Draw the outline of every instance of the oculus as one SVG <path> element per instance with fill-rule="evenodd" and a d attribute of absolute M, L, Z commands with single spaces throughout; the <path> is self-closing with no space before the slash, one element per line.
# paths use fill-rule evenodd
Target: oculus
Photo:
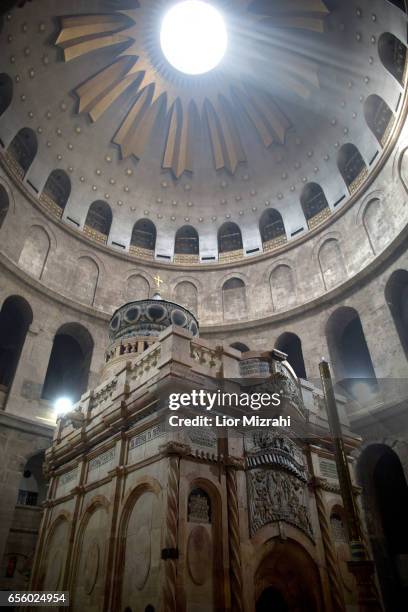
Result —
<path fill-rule="evenodd" d="M 175 3 L 168 0 L 139 0 L 136 7 L 102 14 L 95 13 L 61 17 L 56 45 L 62 50 L 66 62 L 76 61 L 89 54 L 105 52 L 107 59 L 105 67 L 96 73 L 92 73 L 74 89 L 79 100 L 78 113 L 86 113 L 95 123 L 112 107 L 116 108 L 118 127 L 111 140 L 118 146 L 122 159 L 143 157 L 153 131 L 164 116 L 165 120 L 161 167 L 178 179 L 186 172 L 193 172 L 197 146 L 203 134 L 215 169 L 235 173 L 240 164 L 247 162 L 247 155 L 241 132 L 243 112 L 263 146 L 284 145 L 292 122 L 281 107 L 281 94 L 294 95 L 300 99 L 307 99 L 315 89 L 320 88 L 317 60 L 305 53 L 299 41 L 302 32 L 312 33 L 323 41 L 329 42 L 324 33 L 324 20 L 330 12 L 322 0 L 277 0 L 259 3 L 252 0 L 216 0 L 217 10 L 212 4 L 196 1 Z M 212 11 L 220 36 L 216 45 L 213 32 L 194 41 L 200 54 L 205 52 L 205 63 L 195 66 L 194 73 L 202 72 L 200 78 L 190 76 L 193 67 L 182 64 L 172 55 L 176 49 L 166 36 L 173 37 L 182 22 L 177 11 L 186 11 L 191 6 L 205 5 L 205 11 Z M 281 42 L 290 31 L 298 43 L 294 48 L 288 48 Z M 191 38 L 188 30 L 177 40 L 177 45 L 188 45 Z M 228 61 L 220 62 L 228 44 Z M 182 60 L 190 62 L 192 53 L 184 53 Z M 222 16 L 233 26 L 226 31 Z M 208 44 L 214 51 L 214 56 L 208 52 Z M 125 117 L 121 111 L 127 107 Z"/>
<path fill-rule="evenodd" d="M 224 21 L 219 11 L 215 9 L 212 5 L 200 0 L 188 0 L 179 3 L 172 7 L 166 14 L 162 23 L 160 37 L 161 47 L 165 57 L 172 66 L 181 72 L 192 75 L 198 75 L 206 73 L 218 66 L 225 54 L 228 42 L 228 36 Z"/>

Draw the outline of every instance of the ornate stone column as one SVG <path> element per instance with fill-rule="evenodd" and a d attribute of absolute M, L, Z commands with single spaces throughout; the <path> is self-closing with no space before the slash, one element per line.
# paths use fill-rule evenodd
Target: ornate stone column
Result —
<path fill-rule="evenodd" d="M 325 506 L 321 480 L 315 477 L 312 482 L 313 491 L 314 490 L 319 522 L 327 568 L 327 572 L 331 588 L 330 591 L 334 612 L 343 612 L 346 610 L 342 587 L 339 580 L 339 569 L 334 544 L 332 539 L 330 525 Z"/>
<path fill-rule="evenodd" d="M 243 586 L 241 556 L 240 545 L 239 518 L 238 492 L 237 483 L 237 477 L 236 473 L 237 469 L 243 469 L 243 464 L 239 459 L 232 457 L 228 457 L 226 467 L 227 500 L 228 508 L 228 529 L 229 551 L 230 573 L 231 612 L 243 612 Z"/>
<path fill-rule="evenodd" d="M 179 500 L 180 464 L 181 457 L 189 451 L 189 447 L 185 445 L 175 442 L 169 442 L 160 449 L 162 453 L 168 457 L 167 503 L 166 512 L 165 543 L 165 547 L 162 551 L 162 558 L 165 564 L 162 608 L 163 612 L 177 612 L 177 592 L 176 588 L 177 576 L 177 563 L 179 555 L 178 542 L 178 522 Z"/>

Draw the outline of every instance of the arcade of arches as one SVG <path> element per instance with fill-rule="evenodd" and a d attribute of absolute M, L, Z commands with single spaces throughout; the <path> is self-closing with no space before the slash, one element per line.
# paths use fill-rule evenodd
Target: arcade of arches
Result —
<path fill-rule="evenodd" d="M 359 609 L 349 532 L 350 520 L 343 498 L 319 367 L 322 358 L 329 362 L 366 555 L 372 561 L 379 611 L 402 612 L 408 610 L 408 124 L 407 3 L 403 0 L 205 0 L 224 23 L 229 42 L 223 60 L 207 74 L 185 74 L 166 61 L 158 25 L 173 0 L 58 0 L 3 0 L 0 9 L 0 591 L 70 591 L 73 612 L 344 612 Z M 166 398 L 174 388 L 257 393 L 257 389 L 281 394 L 281 406 L 271 409 L 273 417 L 291 417 L 291 428 L 170 428 Z M 233 406 L 231 416 L 242 415 L 242 406 Z M 190 417 L 198 410 L 183 406 Z"/>

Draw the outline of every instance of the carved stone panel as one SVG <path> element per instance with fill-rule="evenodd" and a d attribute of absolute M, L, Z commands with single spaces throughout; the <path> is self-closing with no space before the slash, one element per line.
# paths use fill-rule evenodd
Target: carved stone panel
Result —
<path fill-rule="evenodd" d="M 188 501 L 188 522 L 204 523 L 208 524 L 211 523 L 211 504 L 210 499 L 207 493 L 201 489 L 197 488 L 192 490 L 189 496 Z"/>
<path fill-rule="evenodd" d="M 265 525 L 278 521 L 285 521 L 298 527 L 311 537 L 313 537 L 308 500 L 307 485 L 300 479 L 288 473 L 274 469 L 262 468 L 249 471 L 247 475 L 248 481 L 248 492 L 250 512 L 250 530 L 252 536 Z"/>

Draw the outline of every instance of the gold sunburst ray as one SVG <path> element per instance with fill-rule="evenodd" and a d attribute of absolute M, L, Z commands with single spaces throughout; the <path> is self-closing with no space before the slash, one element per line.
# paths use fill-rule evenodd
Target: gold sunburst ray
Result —
<path fill-rule="evenodd" d="M 237 118 L 239 110 L 245 112 L 265 147 L 283 143 L 292 124 L 270 91 L 261 90 L 252 78 L 262 64 L 262 43 L 273 47 L 273 63 L 277 68 L 273 79 L 276 83 L 301 97 L 308 97 L 313 88 L 319 87 L 317 62 L 302 56 L 301 51 L 283 47 L 275 33 L 287 30 L 307 30 L 321 33 L 324 29 L 324 20 L 329 12 L 322 0 L 276 0 L 272 3 L 262 0 L 217 0 L 231 26 L 232 47 L 243 47 L 242 40 L 249 41 L 251 31 L 259 57 L 257 61 L 250 54 L 236 53 L 237 69 L 228 69 L 228 62 L 211 73 L 196 78 L 183 75 L 168 65 L 161 53 L 158 34 L 160 17 L 171 0 L 139 0 L 137 7 L 129 10 L 118 10 L 112 13 L 61 17 L 61 30 L 55 43 L 62 49 L 67 62 L 108 47 L 112 48 L 112 63 L 77 87 L 76 92 L 79 100 L 78 113 L 87 113 L 94 123 L 125 94 L 130 95 L 132 100 L 129 110 L 113 137 L 113 142 L 119 147 L 122 159 L 130 157 L 141 158 L 160 111 L 164 106 L 168 126 L 163 148 L 162 167 L 179 179 L 184 172 L 193 172 L 195 117 L 207 126 L 215 170 L 224 169 L 233 174 L 246 157 L 240 135 Z M 263 70 L 267 64 L 265 56 Z M 257 70 L 253 64 L 258 61 Z"/>

